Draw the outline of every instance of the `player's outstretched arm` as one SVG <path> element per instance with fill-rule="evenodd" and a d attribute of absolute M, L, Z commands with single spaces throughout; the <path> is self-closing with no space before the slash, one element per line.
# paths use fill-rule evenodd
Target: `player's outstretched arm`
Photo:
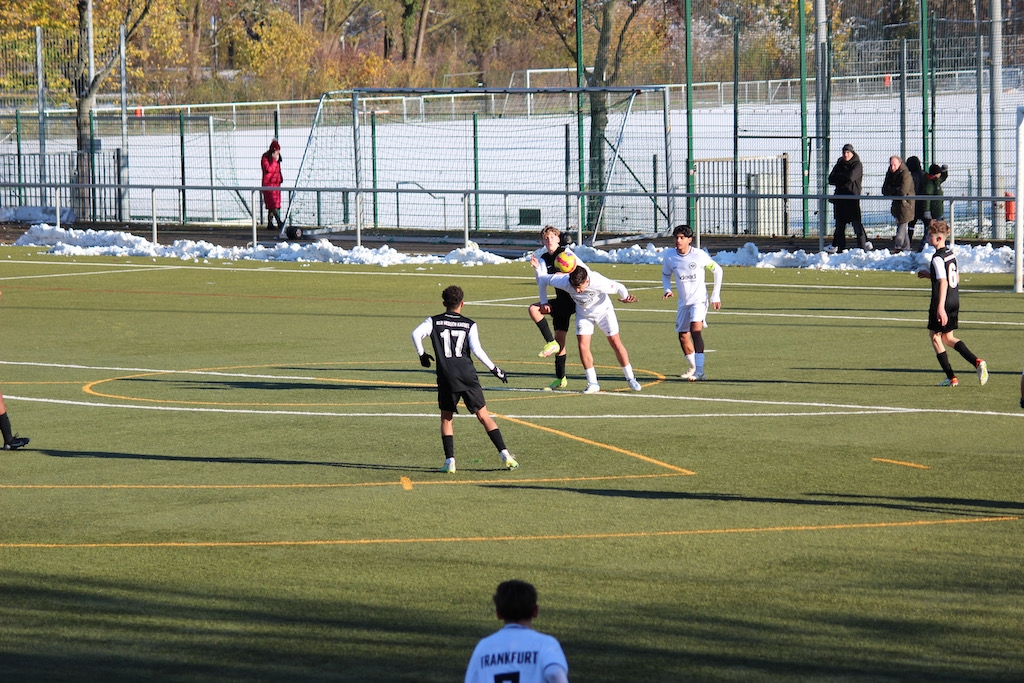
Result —
<path fill-rule="evenodd" d="M 626 304 L 637 303 L 638 301 L 637 296 L 629 294 L 623 298 L 618 299 L 620 302 Z"/>

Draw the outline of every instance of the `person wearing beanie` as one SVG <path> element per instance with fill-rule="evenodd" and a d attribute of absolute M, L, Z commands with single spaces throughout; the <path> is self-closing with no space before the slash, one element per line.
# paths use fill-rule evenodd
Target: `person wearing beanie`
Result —
<path fill-rule="evenodd" d="M 283 180 L 281 165 L 280 144 L 275 138 L 270 144 L 268 151 L 263 154 L 261 159 L 262 177 L 261 186 L 266 187 L 281 187 Z M 268 229 L 274 229 L 275 218 L 279 232 L 279 238 L 284 239 L 286 235 L 285 228 L 280 215 L 281 201 L 281 192 L 277 190 L 263 190 L 262 195 L 268 214 Z"/>
<path fill-rule="evenodd" d="M 3 398 L 2 394 L 0 394 L 0 430 L 3 436 L 3 450 L 15 450 L 23 447 L 29 443 L 30 438 L 20 437 L 13 434 L 11 424 Z"/>
<path fill-rule="evenodd" d="M 860 249 L 868 249 L 864 228 L 862 223 L 859 199 L 845 198 L 860 196 L 862 188 L 863 167 L 858 155 L 851 144 L 847 143 L 843 147 L 841 156 L 837 161 L 829 176 L 829 184 L 835 185 L 835 197 L 829 201 L 833 204 L 836 224 L 831 247 L 827 250 L 831 253 L 846 251 L 846 224 L 852 224 Z"/>

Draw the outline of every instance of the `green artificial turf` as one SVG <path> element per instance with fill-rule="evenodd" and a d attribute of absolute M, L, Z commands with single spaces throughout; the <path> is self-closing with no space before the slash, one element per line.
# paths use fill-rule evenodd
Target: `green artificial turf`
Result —
<path fill-rule="evenodd" d="M 949 353 L 962 385 L 946 389 L 924 327 L 928 285 L 911 274 L 727 268 L 721 311 L 708 319 L 707 383 L 679 381 L 684 364 L 674 330 L 675 299 L 662 301 L 658 266 L 599 265 L 596 270 L 628 284 L 640 303 L 617 306 L 624 341 L 644 391 L 631 394 L 601 334 L 592 343 L 604 393 L 586 397 L 575 345 L 569 346 L 569 392 L 545 392 L 554 363 L 536 356 L 544 341 L 525 313 L 537 290 L 528 264 L 374 266 L 56 257 L 31 248 L 0 249 L 0 383 L 15 430 L 33 439 L 27 449 L 0 455 L 0 680 L 271 680 L 460 681 L 475 641 L 499 627 L 489 598 L 498 582 L 513 577 L 534 582 L 541 597 L 537 627 L 561 640 L 573 681 L 1018 680 L 1024 678 L 1024 412 L 1018 408 L 1024 299 L 1012 293 L 1010 275 L 964 274 L 959 337 L 990 364 L 991 380 L 984 388 L 957 353 Z M 521 468 L 503 472 L 491 443 L 471 415 L 455 420 L 458 473 L 443 475 L 433 371 L 420 368 L 408 335 L 424 317 L 441 311 L 440 291 L 461 284 L 486 351 L 511 377 L 506 387 L 481 369 L 488 404 Z"/>

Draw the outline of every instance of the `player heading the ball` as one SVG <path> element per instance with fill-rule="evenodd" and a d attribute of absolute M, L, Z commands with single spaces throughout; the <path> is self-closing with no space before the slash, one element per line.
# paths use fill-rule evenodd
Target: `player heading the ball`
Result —
<path fill-rule="evenodd" d="M 605 277 L 580 264 L 570 273 L 548 274 L 543 265 L 536 257 L 531 256 L 531 265 L 535 268 L 542 312 L 548 304 L 547 288 L 549 284 L 559 290 L 567 292 L 576 305 L 576 331 L 580 356 L 587 378 L 587 385 L 583 392 L 587 394 L 597 393 L 600 389 L 591 350 L 591 340 L 595 327 L 600 328 L 605 334 L 617 358 L 630 389 L 634 391 L 641 391 L 641 385 L 635 378 L 626 349 L 619 336 L 619 326 L 610 295 L 617 292 L 620 303 L 636 303 L 636 297 L 629 294 L 628 289 L 622 284 Z"/>

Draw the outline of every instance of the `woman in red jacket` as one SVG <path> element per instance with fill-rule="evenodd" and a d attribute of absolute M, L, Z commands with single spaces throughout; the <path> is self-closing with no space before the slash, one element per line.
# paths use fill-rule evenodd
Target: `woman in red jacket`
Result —
<path fill-rule="evenodd" d="M 262 175 L 261 186 L 266 187 L 281 187 L 283 180 L 281 169 L 280 143 L 275 139 L 270 143 L 268 151 L 263 154 L 261 159 Z M 279 237 L 286 237 L 285 228 L 280 215 L 281 201 L 281 192 L 277 190 L 263 190 L 263 200 L 268 212 L 268 228 L 273 230 L 275 217 L 280 232 Z"/>

